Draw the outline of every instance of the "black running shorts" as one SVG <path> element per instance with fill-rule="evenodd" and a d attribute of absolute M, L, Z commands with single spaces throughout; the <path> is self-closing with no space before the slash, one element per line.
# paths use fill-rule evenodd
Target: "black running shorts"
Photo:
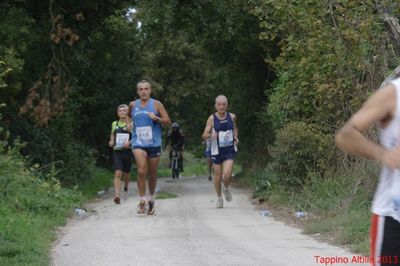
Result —
<path fill-rule="evenodd" d="M 389 216 L 381 216 L 373 214 L 372 218 L 371 229 L 371 257 L 373 266 L 387 266 L 400 265 L 400 223 Z"/>
<path fill-rule="evenodd" d="M 113 164 L 114 170 L 122 170 L 122 172 L 129 173 L 131 170 L 133 155 L 131 149 L 127 149 L 129 150 L 114 150 L 113 153 Z"/>

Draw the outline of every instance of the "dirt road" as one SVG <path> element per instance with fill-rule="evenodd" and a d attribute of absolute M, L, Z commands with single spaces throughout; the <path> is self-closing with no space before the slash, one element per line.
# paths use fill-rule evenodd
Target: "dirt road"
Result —
<path fill-rule="evenodd" d="M 272 217 L 262 217 L 249 202 L 247 194 L 239 190 L 233 190 L 233 201 L 225 204 L 225 209 L 216 209 L 215 196 L 212 183 L 204 177 L 187 177 L 173 183 L 160 178 L 158 186 L 161 190 L 177 194 L 178 198 L 158 200 L 156 204 L 156 216 L 147 216 L 141 217 L 136 214 L 137 196 L 134 188 L 136 184 L 131 184 L 131 192 L 126 195 L 121 205 L 115 205 L 110 198 L 102 200 L 89 206 L 94 212 L 84 219 L 74 218 L 62 229 L 52 251 L 52 264 L 57 266 L 84 265 L 108 266 L 113 265 L 186 265 L 246 265 L 293 266 L 330 265 L 330 262 L 338 262 L 331 265 L 370 265 L 366 263 L 352 263 L 353 255 L 342 249 L 319 242 L 306 235 L 301 234 L 300 230 L 286 226 Z"/>

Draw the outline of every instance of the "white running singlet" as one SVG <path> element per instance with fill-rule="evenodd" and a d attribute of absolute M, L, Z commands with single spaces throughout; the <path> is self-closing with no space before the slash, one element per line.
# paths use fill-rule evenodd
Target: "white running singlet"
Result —
<path fill-rule="evenodd" d="M 381 171 L 379 182 L 374 197 L 372 207 L 372 212 L 381 216 L 390 216 L 400 222 L 400 169 L 393 170 L 383 164 Z M 380 144 L 387 149 L 393 149 L 400 146 L 400 79 L 396 79 L 391 82 L 395 87 L 396 93 L 396 108 L 394 116 L 386 128 L 380 128 Z"/>

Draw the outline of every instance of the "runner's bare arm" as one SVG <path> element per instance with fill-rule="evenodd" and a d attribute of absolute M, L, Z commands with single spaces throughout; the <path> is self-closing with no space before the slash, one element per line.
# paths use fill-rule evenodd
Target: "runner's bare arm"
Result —
<path fill-rule="evenodd" d="M 109 142 L 108 145 L 109 143 L 109 147 L 113 147 L 114 146 L 114 142 L 115 136 L 113 131 L 113 127 L 111 130 Z"/>
<path fill-rule="evenodd" d="M 208 119 L 206 123 L 206 125 L 204 131 L 202 135 L 202 139 L 205 140 L 209 138 L 210 138 L 211 134 L 211 132 L 213 125 L 213 116 L 211 115 Z"/>
<path fill-rule="evenodd" d="M 370 97 L 364 104 L 345 124 L 336 134 L 335 139 L 336 145 L 343 151 L 369 159 L 376 160 L 385 163 L 385 158 L 387 151 L 383 146 L 373 142 L 365 137 L 364 134 L 371 126 L 380 121 L 384 121 L 394 115 L 396 104 L 396 93 L 393 85 L 388 86 L 379 90 Z"/>
<path fill-rule="evenodd" d="M 135 103 L 133 100 L 132 103 L 131 101 L 128 107 L 128 116 L 131 117 L 131 112 L 134 107 Z"/>
<path fill-rule="evenodd" d="M 238 139 L 238 135 L 237 120 L 237 116 L 235 114 L 231 113 L 232 118 L 234 126 L 233 135 L 234 133 L 234 140 L 236 143 L 237 144 L 239 140 Z"/>
<path fill-rule="evenodd" d="M 171 124 L 171 121 L 167 112 L 165 109 L 165 108 L 161 102 L 157 101 L 156 102 L 156 109 L 160 116 L 155 116 L 154 119 L 152 118 L 154 121 L 158 121 L 160 124 L 165 126 Z"/>
<path fill-rule="evenodd" d="M 131 131 L 133 127 L 133 119 L 129 116 L 128 116 L 125 121 L 127 122 L 124 122 L 128 125 L 127 126 L 128 131 Z"/>
<path fill-rule="evenodd" d="M 130 132 L 132 132 L 133 126 L 133 120 L 129 115 L 127 118 L 126 116 L 125 122 L 127 126 L 127 130 Z M 132 146 L 132 139 L 129 140 L 129 141 L 124 144 L 124 148 L 128 148 L 131 144 Z"/>

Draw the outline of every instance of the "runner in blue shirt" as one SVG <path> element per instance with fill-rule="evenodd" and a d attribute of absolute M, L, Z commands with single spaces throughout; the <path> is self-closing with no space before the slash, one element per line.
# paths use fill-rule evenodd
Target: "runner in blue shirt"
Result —
<path fill-rule="evenodd" d="M 137 211 L 140 214 L 144 214 L 147 209 L 147 214 L 152 216 L 155 212 L 154 201 L 154 197 L 157 181 L 157 168 L 160 158 L 162 143 L 162 132 L 161 125 L 165 126 L 171 123 L 169 116 L 161 102 L 150 97 L 152 91 L 150 81 L 142 80 L 137 85 L 137 91 L 139 99 L 131 102 L 129 106 L 129 112 L 132 118 L 134 126 L 132 133 L 132 146 L 137 168 L 137 183 L 140 199 Z M 149 189 L 149 198 L 146 200 L 146 192 L 147 182 Z M 148 182 L 146 179 L 147 171 L 149 174 Z"/>

